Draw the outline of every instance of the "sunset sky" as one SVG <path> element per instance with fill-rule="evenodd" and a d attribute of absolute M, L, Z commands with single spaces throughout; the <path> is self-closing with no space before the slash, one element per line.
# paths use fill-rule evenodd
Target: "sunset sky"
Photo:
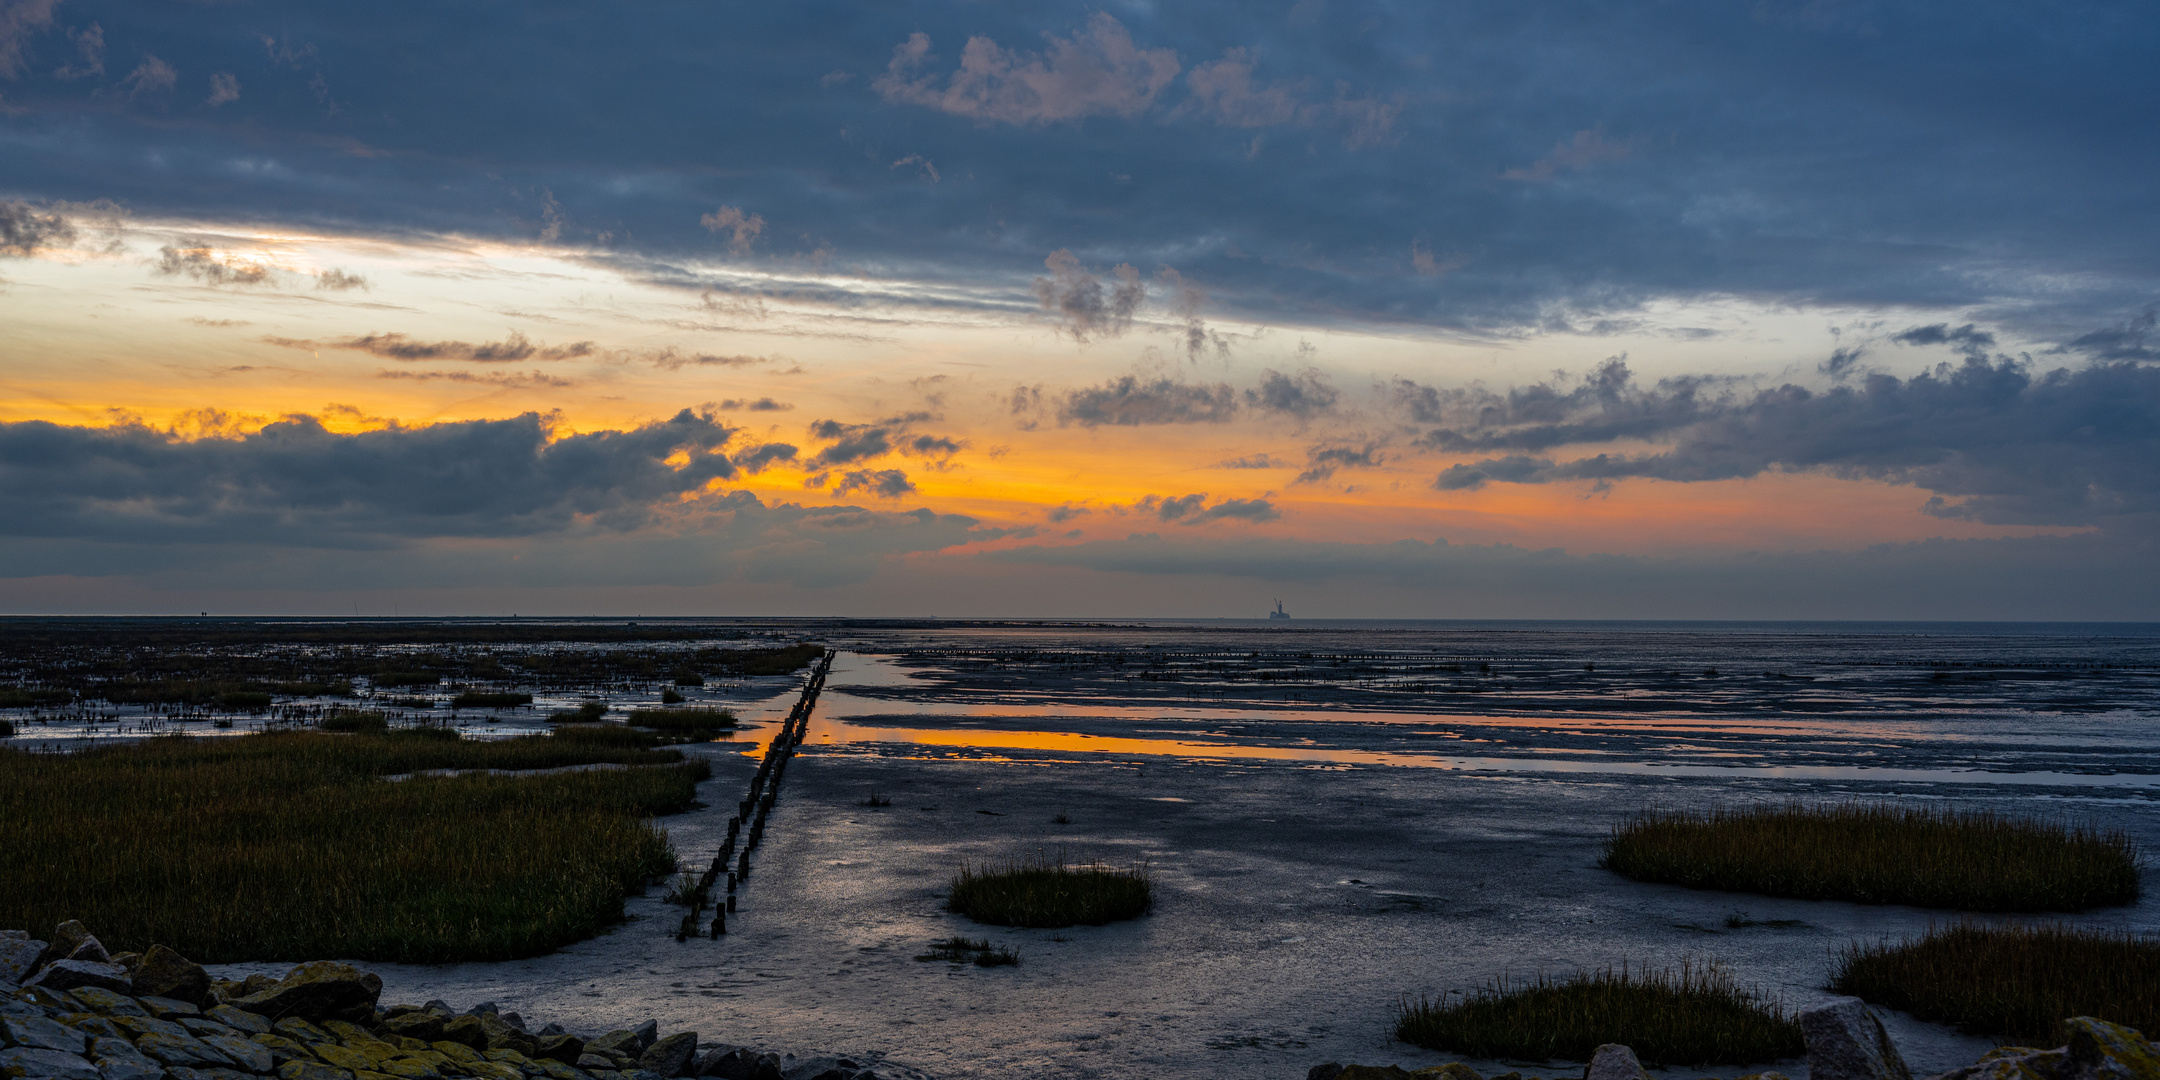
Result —
<path fill-rule="evenodd" d="M 1840 2 L 1112 4 L 286 4 L 0 0 L 0 613 L 1261 616 L 1279 597 L 1294 616 L 1352 617 L 2160 619 L 2160 10 L 2151 5 Z"/>

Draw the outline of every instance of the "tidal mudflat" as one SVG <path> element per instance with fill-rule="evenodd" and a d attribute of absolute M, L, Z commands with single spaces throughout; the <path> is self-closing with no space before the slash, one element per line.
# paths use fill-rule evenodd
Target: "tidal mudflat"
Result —
<path fill-rule="evenodd" d="M 903 627 L 828 625 L 816 632 L 841 651 L 726 937 L 678 942 L 660 889 L 630 903 L 634 921 L 544 958 L 434 967 L 380 965 L 388 999 L 492 1000 L 539 1015 L 586 1015 L 602 1026 L 647 1018 L 795 1051 L 875 1052 L 942 1077 L 1295 1077 L 1320 1060 L 1433 1064 L 1450 1059 L 1391 1040 L 1399 1000 L 1469 991 L 1496 978 L 1711 958 L 1793 1007 L 1818 1001 L 1837 948 L 1950 921 L 1955 912 L 1770 898 L 1632 882 L 1596 866 L 1608 828 L 1644 806 L 1727 807 L 1765 799 L 1882 798 L 2077 818 L 2130 833 L 2147 851 L 2160 850 L 2160 756 L 2153 737 L 2160 634 L 2151 629 L 1923 629 L 1894 633 L 1717 627 L 1691 631 L 1320 629 L 1297 636 L 1251 627 Z M 1154 912 L 1137 921 L 1051 931 L 979 926 L 943 910 L 943 891 L 957 867 L 1039 852 L 1147 868 L 1157 888 Z M 711 857 L 760 746 L 793 698 L 736 701 L 747 726 L 731 741 L 693 748 L 715 764 L 704 809 L 664 820 L 687 863 Z M 1892 1026 L 1916 1072 L 1971 1062 L 1989 1043 L 1895 1016 Z M 2152 867 L 2139 904 L 2051 918 L 2076 926 L 2160 931 Z M 988 967 L 914 959 L 955 934 L 1017 951 L 1019 965 Z M 1558 1061 L 1522 1070 L 1541 1077 L 1580 1073 Z M 1526 1063 L 1471 1062 L 1487 1074 Z"/>

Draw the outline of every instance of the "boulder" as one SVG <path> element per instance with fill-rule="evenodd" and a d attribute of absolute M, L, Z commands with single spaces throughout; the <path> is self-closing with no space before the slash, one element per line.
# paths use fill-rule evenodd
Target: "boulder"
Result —
<path fill-rule="evenodd" d="M 384 1028 L 393 1034 L 433 1042 L 444 1038 L 445 1018 L 426 1011 L 415 1010 L 385 1017 Z"/>
<path fill-rule="evenodd" d="M 2160 1050 L 2136 1030 L 2090 1017 L 2077 1017 L 2064 1022 L 2069 1031 L 2068 1055 L 2081 1080 L 2148 1080 L 2160 1076 Z"/>
<path fill-rule="evenodd" d="M 1419 1080 L 1485 1080 L 1478 1072 L 1469 1066 L 1459 1062 L 1453 1062 L 1442 1065 L 1418 1070 L 1411 1074 Z"/>
<path fill-rule="evenodd" d="M 1374 1066 L 1353 1064 L 1343 1067 L 1334 1080 L 1410 1080 L 1412 1074 L 1398 1065 Z"/>
<path fill-rule="evenodd" d="M 557 1033 L 538 1036 L 535 1057 L 551 1060 L 573 1065 L 583 1054 L 584 1041 L 573 1034 Z"/>
<path fill-rule="evenodd" d="M 477 1017 L 485 1039 L 485 1048 L 490 1051 L 512 1051 L 529 1058 L 536 1050 L 536 1041 L 520 1029 L 506 1022 L 504 1018 L 494 1013 L 487 1013 Z"/>
<path fill-rule="evenodd" d="M 135 1043 L 138 1051 L 163 1063 L 169 1067 L 229 1067 L 231 1063 L 229 1059 L 194 1036 L 185 1034 L 176 1036 L 158 1032 L 139 1035 Z"/>
<path fill-rule="evenodd" d="M 112 964 L 82 960 L 62 959 L 49 964 L 24 984 L 54 991 L 65 991 L 84 986 L 91 986 L 126 994 L 134 988 L 124 969 Z"/>
<path fill-rule="evenodd" d="M 166 1071 L 162 1065 L 136 1051 L 131 1044 L 119 1039 L 99 1039 L 92 1045 L 91 1056 L 103 1080 L 162 1080 Z"/>
<path fill-rule="evenodd" d="M 1595 1049 L 1585 1072 L 1585 1080 L 1648 1080 L 1648 1076 L 1631 1048 L 1620 1044 L 1602 1044 Z"/>
<path fill-rule="evenodd" d="M 85 1033 L 55 1020 L 43 1017 L 11 1017 L 0 1017 L 0 1037 L 12 1046 L 57 1051 L 80 1056 L 85 1050 L 88 1041 Z"/>
<path fill-rule="evenodd" d="M 68 957 L 87 940 L 93 937 L 87 927 L 78 920 L 69 920 L 59 924 L 55 929 L 50 943 L 42 959 L 42 963 L 48 963 Z"/>
<path fill-rule="evenodd" d="M 697 1034 L 693 1031 L 677 1033 L 656 1041 L 641 1053 L 638 1059 L 638 1067 L 656 1073 L 665 1078 L 685 1076 L 697 1050 Z"/>
<path fill-rule="evenodd" d="M 658 1040 L 658 1026 L 656 1020 L 649 1020 L 634 1030 L 637 1041 L 637 1052 L 641 1053 L 652 1046 Z"/>
<path fill-rule="evenodd" d="M 382 985 L 380 977 L 345 964 L 328 961 L 317 961 L 298 965 L 270 987 L 227 1003 L 274 1020 L 294 1016 L 311 1021 L 339 1019 L 372 1021 Z"/>
<path fill-rule="evenodd" d="M 638 1039 L 638 1033 L 627 1029 L 617 1029 L 586 1042 L 584 1049 L 586 1053 L 603 1054 L 626 1053 L 634 1056 L 644 1050 Z"/>
<path fill-rule="evenodd" d="M 79 945 L 69 953 L 65 959 L 82 960 L 98 963 L 114 963 L 113 958 L 99 940 L 93 935 L 87 935 Z M 115 964 L 125 970 L 124 965 Z"/>
<path fill-rule="evenodd" d="M 101 1074 L 92 1064 L 79 1055 L 44 1049 L 18 1047 L 0 1051 L 0 1078 L 11 1080 L 18 1078 L 51 1078 L 55 1080 L 102 1080 Z"/>
<path fill-rule="evenodd" d="M 348 1080 L 348 1073 L 320 1063 L 298 1060 L 293 1060 L 279 1067 L 277 1074 L 280 1080 Z"/>
<path fill-rule="evenodd" d="M 100 1014 L 111 1016 L 125 1015 L 134 1016 L 148 1016 L 148 1012 L 137 1000 L 127 995 L 99 988 L 89 987 L 78 987 L 70 992 L 76 999 Z"/>
<path fill-rule="evenodd" d="M 138 1004 L 151 1015 L 163 1019 L 170 1019 L 181 1016 L 194 1016 L 200 1014 L 200 1009 L 192 1003 L 158 996 L 141 996 L 136 999 Z"/>
<path fill-rule="evenodd" d="M 1810 1080 L 1912 1080 L 1911 1074 L 1882 1025 L 1858 997 L 1835 998 L 1801 1012 L 1799 1018 L 1805 1042 Z"/>
<path fill-rule="evenodd" d="M 57 1018 L 62 1024 L 91 1037 L 124 1038 L 122 1030 L 117 1027 L 106 1017 L 85 1013 L 65 1014 Z"/>
<path fill-rule="evenodd" d="M 267 1017 L 228 1005 L 217 1005 L 207 1010 L 203 1015 L 208 1019 L 249 1034 L 268 1034 L 271 1030 L 271 1022 Z"/>
<path fill-rule="evenodd" d="M 28 938 L 0 938 L 0 983 L 19 984 L 29 978 L 35 970 L 38 961 L 46 951 L 48 943 Z"/>
<path fill-rule="evenodd" d="M 269 1073 L 274 1067 L 272 1055 L 268 1048 L 240 1036 L 211 1034 L 199 1036 L 202 1042 L 214 1049 L 244 1070 L 255 1073 Z"/>
<path fill-rule="evenodd" d="M 186 1002 L 202 1009 L 214 1004 L 211 978 L 206 970 L 164 945 L 152 945 L 132 972 L 132 989 L 137 996 L 152 996 Z"/>
<path fill-rule="evenodd" d="M 486 1049 L 487 1043 L 486 1031 L 479 1016 L 461 1015 L 444 1021 L 440 1040 L 478 1050 Z"/>

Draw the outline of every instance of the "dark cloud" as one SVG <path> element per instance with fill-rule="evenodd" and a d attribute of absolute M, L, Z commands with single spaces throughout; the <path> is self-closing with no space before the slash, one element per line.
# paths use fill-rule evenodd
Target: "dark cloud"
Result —
<path fill-rule="evenodd" d="M 1332 410 L 1339 398 L 1339 392 L 1329 385 L 1317 369 L 1308 369 L 1290 374 L 1267 369 L 1260 387 L 1245 392 L 1246 403 L 1261 410 L 1293 416 L 1303 421 Z"/>
<path fill-rule="evenodd" d="M 537 370 L 529 373 L 442 371 L 384 370 L 377 372 L 378 379 L 412 381 L 442 381 L 520 389 L 531 388 L 560 389 L 576 385 L 572 380 L 547 375 Z"/>
<path fill-rule="evenodd" d="M 1058 401 L 1057 414 L 1060 422 L 1086 426 L 1113 425 L 1134 426 L 1141 425 L 1225 422 L 1234 416 L 1238 407 L 1235 392 L 1226 384 L 1189 384 L 1165 377 L 1143 382 L 1138 376 L 1121 376 L 1099 387 L 1090 387 L 1064 394 Z"/>
<path fill-rule="evenodd" d="M 1654 390 L 1637 386 L 1623 356 L 1604 361 L 1575 386 L 1563 388 L 1547 382 L 1509 389 L 1504 395 L 1476 388 L 1437 390 L 1397 379 L 1395 397 L 1420 419 L 1434 418 L 1456 425 L 1428 431 L 1417 439 L 1420 445 L 1448 452 L 1486 452 L 1504 450 L 1539 450 L 1563 445 L 1652 437 L 1702 417 L 1712 405 L 1704 396 L 1712 381 L 1694 376 L 1662 380 Z"/>
<path fill-rule="evenodd" d="M 968 38 L 957 70 L 948 75 L 920 72 L 934 60 L 929 36 L 917 31 L 895 49 L 886 71 L 872 85 L 887 101 L 924 106 L 971 119 L 1025 125 L 1043 124 L 1099 115 L 1132 116 L 1146 110 L 1181 69 L 1173 50 L 1136 48 L 1126 28 L 1109 14 L 1098 12 L 1090 17 L 1086 29 L 1067 39 L 1047 32 L 1045 54 L 1003 49 L 986 35 Z"/>
<path fill-rule="evenodd" d="M 35 421 L 0 425 L 0 497 L 22 512 L 0 525 L 0 534 L 151 543 L 279 543 L 335 547 L 423 537 L 525 536 L 580 528 L 635 529 L 652 521 L 656 505 L 737 473 L 724 451 L 735 433 L 712 418 L 687 411 L 637 428 L 556 436 L 549 419 L 535 412 L 504 420 L 464 421 L 339 434 L 311 415 L 290 416 L 244 436 L 191 439 L 136 423 L 94 429 Z"/>
<path fill-rule="evenodd" d="M 1996 334 L 1980 330 L 1970 323 L 1954 328 L 1945 322 L 1929 325 L 1912 327 L 1891 336 L 1890 340 L 1899 344 L 1917 346 L 1947 345 L 1967 354 L 1984 355 L 1996 345 Z"/>
<path fill-rule="evenodd" d="M 0 256 L 28 257 L 40 250 L 67 247 L 77 239 L 76 228 L 60 213 L 50 209 L 42 210 L 25 201 L 0 199 Z"/>
<path fill-rule="evenodd" d="M 187 276 L 208 285 L 238 285 L 249 286 L 275 283 L 275 270 L 267 264 L 249 261 L 206 247 L 187 247 L 165 246 L 160 248 L 160 257 L 154 269 L 158 273 L 170 276 Z"/>
<path fill-rule="evenodd" d="M 814 422 L 809 427 L 811 437 L 832 442 L 806 463 L 809 468 L 820 469 L 860 462 L 890 453 L 898 453 L 941 460 L 946 459 L 964 447 L 965 443 L 946 437 L 926 434 L 909 435 L 913 425 L 934 419 L 928 412 L 911 412 L 864 424 L 853 424 L 827 419 Z"/>
<path fill-rule="evenodd" d="M 1565 419 L 1510 428 L 1449 432 L 1434 445 L 1545 449 L 1624 436 L 1669 443 L 1671 449 L 1637 455 L 1606 453 L 1567 461 L 1518 453 L 1449 467 L 1436 483 L 1445 490 L 1473 489 L 1487 482 L 1532 483 L 1643 478 L 1690 482 L 1752 477 L 1770 471 L 1816 471 L 1847 478 L 1909 483 L 1934 494 L 1925 509 L 1938 516 L 2001 524 L 2085 526 L 2160 532 L 2160 368 L 2125 361 L 2035 374 L 2021 361 L 1972 358 L 1903 380 L 1883 374 L 1821 392 L 1787 384 L 1743 398 L 1705 402 L 1687 382 L 1644 391 L 1624 381 L 1624 370 L 1601 369 L 1596 395 L 1538 399 L 1537 418 L 1546 419 L 1544 405 L 1566 400 Z"/>
<path fill-rule="evenodd" d="M 1265 499 L 1226 499 L 1212 506 L 1206 505 L 1207 495 L 1203 493 L 1193 493 L 1181 496 L 1169 497 L 1149 495 L 1134 505 L 1134 510 L 1154 515 L 1159 521 L 1189 525 L 1196 525 L 1219 520 L 1236 520 L 1255 523 L 1277 520 L 1281 516 L 1278 510 Z"/>
<path fill-rule="evenodd" d="M 1217 463 L 1216 467 L 1220 468 L 1241 470 L 1285 468 L 1289 467 L 1288 463 L 1273 459 L 1266 453 L 1247 455 Z"/>
<path fill-rule="evenodd" d="M 1307 468 L 1295 479 L 1296 483 L 1315 483 L 1329 479 L 1341 468 L 1370 468 L 1379 466 L 1386 460 L 1379 443 L 1368 442 L 1360 445 L 1340 444 L 1323 444 L 1309 447 L 1307 451 Z"/>
<path fill-rule="evenodd" d="M 850 471 L 843 473 L 831 491 L 835 497 L 843 497 L 851 493 L 860 492 L 880 498 L 897 498 L 915 491 L 915 486 L 902 470 Z"/>
<path fill-rule="evenodd" d="M 2155 348 L 2152 343 L 2156 322 L 2160 317 L 2160 308 L 2148 307 L 2143 313 L 2116 326 L 2090 332 L 2074 338 L 2055 352 L 2076 351 L 2103 361 L 2160 361 L 2160 348 Z"/>
<path fill-rule="evenodd" d="M 778 402 L 769 396 L 753 400 L 747 399 L 727 399 L 720 402 L 718 407 L 723 410 L 731 411 L 772 412 L 793 410 L 793 405 Z"/>
<path fill-rule="evenodd" d="M 1045 517 L 1050 523 L 1057 524 L 1066 522 L 1093 512 L 1090 508 L 1067 502 L 1051 509 L 1046 512 Z"/>
<path fill-rule="evenodd" d="M 772 362 L 769 357 L 738 355 L 720 355 L 683 352 L 671 346 L 634 355 L 633 358 L 651 363 L 665 369 L 674 370 L 686 366 L 743 367 Z"/>
<path fill-rule="evenodd" d="M 1060 330 L 1083 343 L 1094 337 L 1115 337 L 1125 332 L 1146 296 L 1145 286 L 1134 267 L 1126 263 L 1114 267 L 1107 279 L 1086 269 L 1070 251 L 1059 249 L 1044 261 L 1052 276 L 1035 278 L 1034 287 L 1040 306 L 1058 320 Z"/>
<path fill-rule="evenodd" d="M 367 290 L 371 287 L 363 275 L 333 268 L 315 274 L 318 289 L 334 291 L 346 291 L 354 289 Z"/>
<path fill-rule="evenodd" d="M 458 341 L 420 341 L 401 333 L 379 333 L 320 342 L 272 337 L 264 338 L 266 342 L 301 349 L 329 348 L 358 351 L 401 361 L 460 360 L 482 363 L 511 363 L 532 360 L 553 361 L 592 356 L 597 351 L 592 342 L 584 341 L 558 346 L 535 345 L 520 332 L 512 331 L 502 342 L 473 343 Z"/>
<path fill-rule="evenodd" d="M 768 443 L 733 455 L 732 462 L 745 473 L 755 473 L 774 463 L 785 461 L 794 461 L 798 455 L 798 447 L 783 443 Z"/>

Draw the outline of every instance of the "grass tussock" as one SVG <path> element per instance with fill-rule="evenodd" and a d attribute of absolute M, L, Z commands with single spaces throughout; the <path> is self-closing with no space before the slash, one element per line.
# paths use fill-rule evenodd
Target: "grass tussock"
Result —
<path fill-rule="evenodd" d="M 999 947 L 984 939 L 968 939 L 958 935 L 931 946 L 927 952 L 915 956 L 915 960 L 925 962 L 944 961 L 957 964 L 972 964 L 979 967 L 1016 966 L 1020 963 L 1018 952 L 1008 947 Z"/>
<path fill-rule="evenodd" d="M 579 746 L 542 736 L 485 743 L 401 731 L 382 735 L 281 732 L 212 739 L 167 738 L 61 756 L 0 749 L 0 851 L 8 851 L 9 871 L 0 875 L 0 926 L 44 926 L 75 917 L 95 926 L 116 952 L 164 943 L 204 963 L 331 956 L 420 963 L 507 959 L 535 955 L 591 935 L 621 918 L 624 894 L 675 868 L 675 854 L 650 818 L 690 807 L 706 767 L 674 753 Z M 670 767 L 507 776 L 482 773 L 384 782 L 383 777 L 432 769 L 529 769 L 607 761 L 640 765 L 674 760 Z"/>
<path fill-rule="evenodd" d="M 387 714 L 379 710 L 334 709 L 325 714 L 317 725 L 318 729 L 328 732 L 353 733 L 369 732 L 378 733 L 388 730 Z"/>
<path fill-rule="evenodd" d="M 1152 907 L 1152 883 L 1144 867 L 1118 869 L 1097 863 L 1073 864 L 1060 856 L 1054 859 L 1019 860 L 1001 867 L 964 865 L 951 883 L 947 909 L 982 923 L 1035 928 L 1055 928 L 1076 925 L 1100 925 L 1143 915 Z"/>
<path fill-rule="evenodd" d="M 631 710 L 628 722 L 634 726 L 662 731 L 682 733 L 719 731 L 734 728 L 738 722 L 736 716 L 727 710 L 704 708 L 655 708 Z"/>
<path fill-rule="evenodd" d="M 2052 925 L 1985 925 L 1963 922 L 1898 942 L 1851 946 L 1839 957 L 1829 988 L 1934 1021 L 1950 1024 L 1969 1034 L 1999 1037 L 2027 1045 L 2054 1046 L 2064 1043 L 2063 1019 L 2091 1015 L 2146 1032 L 2160 1031 L 2160 938 Z"/>
<path fill-rule="evenodd" d="M 628 750 L 651 749 L 661 742 L 658 737 L 650 733 L 615 724 L 569 724 L 552 727 L 552 736 L 555 740 L 583 746 Z"/>
<path fill-rule="evenodd" d="M 2127 834 L 1978 811 L 1851 803 L 1825 806 L 1766 806 L 1704 812 L 1649 810 L 1613 829 L 1602 865 L 1636 880 L 1800 898 L 1908 905 L 1986 912 L 2070 911 L 2135 902 L 2139 895 L 2139 851 Z"/>
<path fill-rule="evenodd" d="M 1799 1057 L 1806 1051 L 1798 1021 L 1778 1003 L 1742 990 L 1728 971 L 1715 965 L 1684 963 L 1678 971 L 1588 971 L 1560 981 L 1540 976 L 1526 984 L 1496 983 L 1460 999 L 1406 1003 L 1398 1016 L 1396 1037 L 1419 1046 L 1480 1058 L 1587 1061 L 1600 1043 L 1628 1044 L 1646 1064 L 1662 1066 L 1746 1065 Z"/>

